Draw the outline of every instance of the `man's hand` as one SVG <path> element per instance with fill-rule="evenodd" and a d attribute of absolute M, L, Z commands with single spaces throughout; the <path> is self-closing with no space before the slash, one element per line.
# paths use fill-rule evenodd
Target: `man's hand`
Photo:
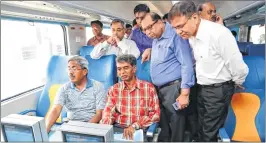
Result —
<path fill-rule="evenodd" d="M 114 41 L 117 43 L 121 41 L 117 36 L 113 36 Z"/>
<path fill-rule="evenodd" d="M 107 40 L 107 43 L 111 45 L 114 45 L 115 41 L 112 35 L 111 38 L 110 36 Z"/>
<path fill-rule="evenodd" d="M 219 24 L 223 25 L 223 20 L 221 16 L 217 14 L 216 15 L 216 23 L 220 23 Z"/>
<path fill-rule="evenodd" d="M 130 127 L 124 129 L 123 138 L 125 138 L 129 140 L 133 140 L 133 135 L 135 131 L 135 130 L 132 126 L 128 126 Z"/>
<path fill-rule="evenodd" d="M 151 56 L 151 48 L 147 48 L 143 53 L 142 55 L 142 59 L 141 63 L 146 62 L 144 61 L 149 61 Z"/>
<path fill-rule="evenodd" d="M 242 85 L 236 84 L 235 86 L 236 88 L 240 88 L 241 90 L 245 90 L 245 89 Z"/>
<path fill-rule="evenodd" d="M 178 98 L 175 100 L 179 103 L 179 107 L 177 108 L 182 109 L 183 109 L 187 107 L 189 104 L 189 95 L 187 94 L 180 94 Z"/>

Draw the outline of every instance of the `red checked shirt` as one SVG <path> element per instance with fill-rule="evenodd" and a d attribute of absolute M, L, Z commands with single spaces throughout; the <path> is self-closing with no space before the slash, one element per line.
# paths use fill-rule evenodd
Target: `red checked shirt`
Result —
<path fill-rule="evenodd" d="M 117 123 L 124 127 L 127 127 L 131 125 L 135 125 L 135 129 L 145 128 L 149 126 L 155 122 L 159 122 L 160 116 L 160 112 L 158 96 L 154 87 L 151 83 L 137 79 L 135 84 L 130 91 L 124 82 L 120 82 L 116 84 L 110 88 L 107 97 L 107 102 L 104 110 L 102 119 L 100 123 L 107 124 L 112 124 Z"/>

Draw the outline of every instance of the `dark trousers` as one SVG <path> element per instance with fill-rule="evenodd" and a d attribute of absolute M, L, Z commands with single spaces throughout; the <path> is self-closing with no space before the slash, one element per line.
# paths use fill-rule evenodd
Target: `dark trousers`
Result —
<path fill-rule="evenodd" d="M 234 84 L 235 83 L 231 82 L 229 83 L 225 83 L 218 86 L 207 86 L 199 85 L 198 92 L 198 122 L 199 128 L 198 133 L 199 141 L 204 142 L 213 142 L 217 141 L 218 130 L 222 127 L 224 123 L 227 116 L 228 110 L 234 90 Z"/>
<path fill-rule="evenodd" d="M 176 102 L 176 98 L 179 96 L 180 92 L 180 82 L 174 84 L 160 88 L 157 89 L 160 103 L 161 114 L 160 115 L 160 122 L 161 132 L 159 136 L 158 141 L 163 142 L 169 142 L 167 141 L 175 142 L 179 142 L 184 140 L 184 136 L 186 120 L 185 120 L 187 109 L 180 110 L 176 111 L 172 105 L 172 104 Z"/>
<path fill-rule="evenodd" d="M 197 106 L 197 100 L 198 86 L 200 85 L 196 84 L 191 88 L 190 89 L 190 93 L 189 97 L 190 101 L 189 106 L 187 108 L 187 115 L 186 119 L 187 123 L 186 130 L 188 130 L 190 133 L 189 140 L 185 140 L 188 141 L 197 140 L 198 123 L 198 119 Z"/>

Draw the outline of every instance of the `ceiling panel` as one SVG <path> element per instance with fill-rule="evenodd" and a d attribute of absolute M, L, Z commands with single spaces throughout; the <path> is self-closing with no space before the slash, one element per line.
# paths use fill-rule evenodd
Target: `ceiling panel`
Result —
<path fill-rule="evenodd" d="M 93 12 L 107 16 L 114 17 L 118 17 L 125 20 L 131 21 L 134 19 L 133 10 L 135 6 L 142 3 L 146 4 L 150 7 L 151 11 L 158 13 L 159 15 L 163 15 L 168 12 L 172 5 L 171 1 L 48 1 L 51 3 L 57 4 L 74 8 L 78 8 L 84 11 L 88 11 Z"/>

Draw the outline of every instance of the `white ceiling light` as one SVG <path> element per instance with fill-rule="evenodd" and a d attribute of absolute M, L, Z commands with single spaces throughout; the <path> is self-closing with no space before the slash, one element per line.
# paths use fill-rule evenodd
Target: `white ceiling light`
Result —
<path fill-rule="evenodd" d="M 172 1 L 173 6 L 175 3 L 180 2 L 178 1 Z"/>

